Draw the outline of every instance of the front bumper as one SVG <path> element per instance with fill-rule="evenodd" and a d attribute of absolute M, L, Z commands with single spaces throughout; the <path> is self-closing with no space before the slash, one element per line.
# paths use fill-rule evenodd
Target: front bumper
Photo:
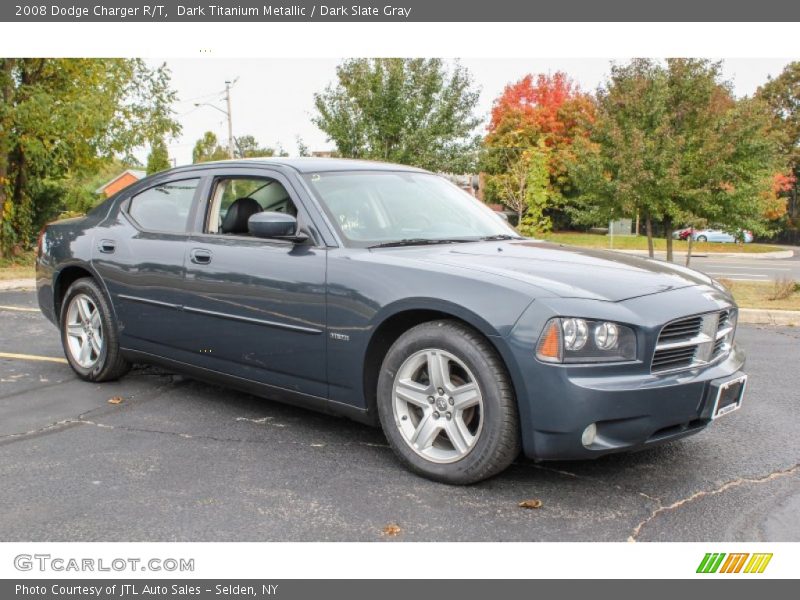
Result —
<path fill-rule="evenodd" d="M 532 446 L 526 448 L 526 455 L 537 460 L 576 459 L 595 458 L 609 453 L 633 450 L 681 438 L 702 431 L 711 421 L 716 392 L 714 384 L 742 375 L 744 352 L 735 345 L 728 358 L 715 366 L 699 371 L 689 371 L 664 377 L 628 377 L 598 378 L 585 373 L 577 375 L 569 369 L 555 369 L 553 374 L 564 394 L 555 401 L 559 406 L 554 411 L 552 404 L 546 418 L 541 415 L 534 416 L 531 430 Z M 597 425 L 597 439 L 588 447 L 584 447 L 581 441 L 582 432 L 591 422 Z"/>
<path fill-rule="evenodd" d="M 674 318 L 717 309 L 729 298 L 719 297 L 709 288 L 696 287 L 614 303 L 563 299 L 556 303 L 535 302 L 521 318 L 507 341 L 512 358 L 508 362 L 517 393 L 524 455 L 536 460 L 563 460 L 595 458 L 610 453 L 634 450 L 684 437 L 699 432 L 711 422 L 717 384 L 742 375 L 745 361 L 744 351 L 735 343 L 727 357 L 716 363 L 673 373 L 655 374 L 650 372 L 649 362 L 661 326 Z M 611 320 L 633 326 L 638 332 L 638 360 L 627 363 L 597 365 L 543 364 L 533 357 L 535 344 L 548 318 L 559 315 Z M 597 425 L 597 438 L 586 448 L 581 440 L 584 430 L 593 422 Z"/>

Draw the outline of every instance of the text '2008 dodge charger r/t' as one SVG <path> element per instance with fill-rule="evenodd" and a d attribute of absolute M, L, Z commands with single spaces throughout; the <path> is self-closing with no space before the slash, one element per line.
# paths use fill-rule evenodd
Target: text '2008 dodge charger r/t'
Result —
<path fill-rule="evenodd" d="M 109 198 L 84 217 L 50 224 L 40 235 L 37 263 L 38 299 L 43 313 L 59 327 L 68 363 L 83 380 L 104 381 L 122 376 L 132 362 L 151 362 L 255 394 L 380 425 L 399 458 L 416 473 L 447 483 L 472 483 L 501 472 L 522 452 L 535 460 L 589 458 L 671 440 L 697 432 L 741 403 L 746 381 L 743 352 L 734 343 L 737 309 L 729 293 L 713 280 L 697 272 L 656 261 L 556 245 L 522 237 L 491 209 L 436 174 L 397 165 L 329 159 L 263 159 L 212 163 L 174 169 L 147 178 Z"/>

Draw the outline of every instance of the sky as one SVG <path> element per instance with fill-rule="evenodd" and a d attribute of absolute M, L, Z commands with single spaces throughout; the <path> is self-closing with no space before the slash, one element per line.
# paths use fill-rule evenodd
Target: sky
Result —
<path fill-rule="evenodd" d="M 154 59 L 147 62 L 156 65 L 166 61 L 172 73 L 172 83 L 178 94 L 178 101 L 174 106 L 176 117 L 183 127 L 182 135 L 169 143 L 170 158 L 178 165 L 190 163 L 193 145 L 205 131 L 213 131 L 224 145 L 227 139 L 226 115 L 208 106 L 194 106 L 206 103 L 225 109 L 224 90 L 226 80 L 237 80 L 231 91 L 234 136 L 253 135 L 263 146 L 276 147 L 281 146 L 291 155 L 297 155 L 296 139 L 299 135 L 310 150 L 329 150 L 334 146 L 311 121 L 314 112 L 313 95 L 335 80 L 335 68 L 342 60 L 337 58 L 301 59 L 278 59 L 204 59 Z M 478 59 L 472 58 L 459 61 L 472 75 L 481 92 L 477 113 L 487 123 L 493 101 L 508 83 L 517 81 L 529 73 L 552 73 L 560 70 L 569 74 L 584 91 L 593 91 L 607 79 L 612 60 L 603 58 L 569 59 Z M 737 96 L 751 95 L 769 76 L 776 77 L 790 59 L 724 59 L 723 68 L 725 78 L 732 82 Z M 146 161 L 147 149 L 138 154 L 141 161 Z"/>

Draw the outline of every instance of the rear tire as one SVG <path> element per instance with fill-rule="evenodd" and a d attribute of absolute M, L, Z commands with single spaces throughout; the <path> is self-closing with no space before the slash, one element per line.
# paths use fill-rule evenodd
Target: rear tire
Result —
<path fill-rule="evenodd" d="M 69 364 L 78 376 L 86 381 L 101 382 L 118 379 L 130 369 L 130 363 L 122 356 L 119 346 L 117 329 L 110 306 L 102 290 L 92 278 L 81 278 L 72 283 L 65 294 L 60 315 L 60 324 L 62 344 Z"/>
<path fill-rule="evenodd" d="M 456 321 L 440 320 L 421 324 L 402 334 L 389 350 L 384 360 L 378 380 L 377 406 L 382 428 L 393 450 L 409 469 L 420 475 L 441 482 L 460 485 L 474 483 L 491 477 L 506 469 L 520 453 L 519 419 L 512 386 L 503 362 L 486 339 L 474 330 Z"/>
<path fill-rule="evenodd" d="M 698 242 L 707 242 L 707 237 L 702 235 L 700 236 L 698 236 L 697 239 Z"/>

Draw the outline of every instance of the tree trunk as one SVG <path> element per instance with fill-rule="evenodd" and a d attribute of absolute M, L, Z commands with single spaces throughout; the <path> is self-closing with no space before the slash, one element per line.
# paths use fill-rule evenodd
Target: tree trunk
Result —
<path fill-rule="evenodd" d="M 690 264 L 691 257 L 693 245 L 693 226 L 690 230 L 690 233 L 688 237 L 688 244 L 685 265 L 687 268 Z"/>
<path fill-rule="evenodd" d="M 671 263 L 673 260 L 673 240 L 672 236 L 673 230 L 673 226 L 672 222 L 670 218 L 665 218 L 663 222 L 665 231 L 666 239 L 666 261 Z"/>
<path fill-rule="evenodd" d="M 645 217 L 645 221 L 646 231 L 648 250 L 648 254 L 650 258 L 654 258 L 653 232 L 652 231 L 652 221 L 649 212 Z"/>

